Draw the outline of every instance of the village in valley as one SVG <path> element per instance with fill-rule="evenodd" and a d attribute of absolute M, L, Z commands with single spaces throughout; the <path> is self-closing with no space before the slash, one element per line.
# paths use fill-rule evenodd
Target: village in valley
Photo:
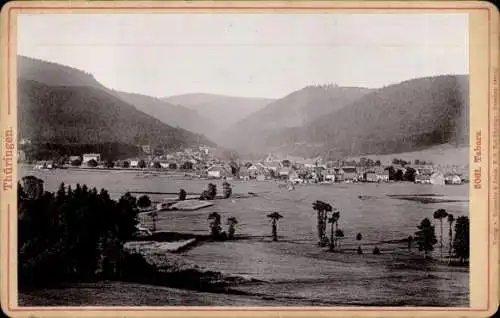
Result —
<path fill-rule="evenodd" d="M 390 162 L 383 162 L 366 157 L 362 157 L 358 160 L 325 160 L 320 157 L 306 159 L 299 157 L 270 154 L 261 160 L 224 159 L 215 155 L 216 149 L 206 146 L 201 146 L 197 149 L 187 148 L 182 151 L 177 151 L 165 154 L 148 145 L 139 146 L 143 156 L 114 161 L 104 158 L 100 153 L 86 153 L 64 157 L 54 160 L 36 161 L 31 163 L 35 169 L 63 169 L 72 168 L 95 169 L 119 169 L 174 173 L 180 172 L 193 177 L 213 179 L 238 180 L 244 181 L 253 180 L 259 181 L 276 180 L 292 184 L 354 182 L 378 182 L 407 181 L 419 184 L 456 185 L 468 182 L 468 166 L 448 165 L 436 165 L 429 161 L 415 159 L 414 161 L 395 158 Z M 18 158 L 20 163 L 26 163 L 26 156 L 23 150 L 19 150 Z"/>
<path fill-rule="evenodd" d="M 12 233 L 17 251 L 17 306 L 249 306 L 419 306 L 468 307 L 475 303 L 470 297 L 469 242 L 470 193 L 476 184 L 475 163 L 470 159 L 469 96 L 468 16 L 397 14 L 380 15 L 348 14 L 235 14 L 231 12 L 218 14 L 163 14 L 71 15 L 71 24 L 60 15 L 18 14 L 16 48 L 9 55 L 18 59 L 11 70 L 17 98 L 17 125 L 6 138 L 4 187 L 18 197 L 9 210 L 18 227 Z M 474 262 L 487 264 L 473 254 Z M 156 32 L 179 29 L 183 32 Z"/>

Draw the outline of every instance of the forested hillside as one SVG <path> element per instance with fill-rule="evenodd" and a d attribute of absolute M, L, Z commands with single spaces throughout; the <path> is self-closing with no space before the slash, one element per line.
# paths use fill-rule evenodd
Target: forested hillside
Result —
<path fill-rule="evenodd" d="M 219 133 L 253 113 L 263 108 L 268 104 L 273 101 L 272 99 L 228 96 L 213 94 L 197 93 L 178 95 L 165 98 L 163 99 L 174 104 L 181 105 L 185 107 L 196 111 L 201 115 L 214 123 Z"/>
<path fill-rule="evenodd" d="M 87 86 L 51 86 L 20 78 L 18 82 L 18 121 L 20 138 L 28 138 L 34 142 L 69 145 L 97 145 L 105 143 L 118 143 L 130 145 L 147 144 L 161 145 L 171 149 L 202 143 L 213 144 L 204 137 L 185 130 L 171 127 L 154 118 L 139 111 L 134 107 L 103 90 Z"/>
<path fill-rule="evenodd" d="M 180 127 L 195 133 L 203 134 L 212 140 L 215 136 L 214 131 L 218 128 L 215 124 L 205 117 L 200 115 L 197 111 L 181 106 L 175 105 L 161 99 L 144 95 L 138 94 L 115 91 L 113 92 L 116 96 L 135 107 L 139 110 L 173 127 Z"/>
<path fill-rule="evenodd" d="M 225 132 L 225 142 L 231 146 L 236 146 L 240 144 L 249 142 L 256 149 L 266 145 L 261 142 L 265 140 L 270 136 L 290 127 L 301 127 L 314 120 L 324 115 L 340 109 L 346 106 L 360 98 L 370 91 L 370 89 L 354 87 L 341 87 L 334 85 L 322 85 L 320 86 L 309 86 L 288 95 L 267 105 L 267 106 L 238 122 Z"/>
<path fill-rule="evenodd" d="M 239 144 L 242 150 L 267 152 L 271 151 L 306 156 L 322 155 L 332 157 L 340 157 L 367 154 L 379 154 L 394 153 L 424 149 L 431 146 L 448 143 L 459 147 L 468 144 L 468 77 L 464 75 L 449 75 L 415 79 L 378 89 L 365 94 L 345 104 L 332 103 L 343 107 L 331 107 L 332 111 L 302 125 L 298 122 L 289 122 L 291 127 L 284 127 L 282 118 L 287 118 L 287 112 L 294 112 L 293 103 L 284 103 L 299 91 L 271 104 L 258 113 L 262 123 L 259 124 L 256 116 L 250 126 L 250 120 L 240 122 L 241 131 L 239 135 L 235 132 L 227 135 L 233 138 L 233 144 Z M 275 104 L 289 105 L 290 110 L 281 112 L 282 116 L 276 116 L 273 110 Z M 310 97 L 305 100 L 312 104 L 315 99 Z M 291 118 L 302 117 L 298 115 Z"/>
<path fill-rule="evenodd" d="M 438 76 L 411 80 L 379 89 L 354 102 L 350 105 L 320 118 L 301 128 L 284 130 L 268 136 L 264 143 L 268 147 L 288 148 L 291 152 L 296 147 L 306 145 L 312 151 L 339 157 L 366 154 L 380 154 L 419 150 L 436 145 L 449 143 L 458 146 L 468 145 L 468 122 L 469 94 L 467 76 Z"/>

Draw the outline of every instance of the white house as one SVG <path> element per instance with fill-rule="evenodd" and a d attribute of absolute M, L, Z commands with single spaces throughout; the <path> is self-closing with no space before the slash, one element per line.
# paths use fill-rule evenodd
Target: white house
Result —
<path fill-rule="evenodd" d="M 130 166 L 131 168 L 135 168 L 138 167 L 139 160 L 137 159 L 131 159 L 130 162 Z"/>
<path fill-rule="evenodd" d="M 231 176 L 231 173 L 224 167 L 220 165 L 216 165 L 209 167 L 207 170 L 208 177 L 217 178 L 227 177 Z"/>
<path fill-rule="evenodd" d="M 444 185 L 445 183 L 445 178 L 443 174 L 439 172 L 434 172 L 430 177 L 430 183 L 434 185 Z"/>
<path fill-rule="evenodd" d="M 335 173 L 327 173 L 324 178 L 326 180 L 324 181 L 335 182 Z"/>
<path fill-rule="evenodd" d="M 462 183 L 462 179 L 459 175 L 455 174 L 448 174 L 446 175 L 445 176 L 445 183 L 448 184 L 460 184 Z"/>
<path fill-rule="evenodd" d="M 159 161 L 161 168 L 167 169 L 168 167 L 169 169 L 169 162 L 165 160 L 161 160 Z"/>
<path fill-rule="evenodd" d="M 83 154 L 82 165 L 86 164 L 87 162 L 91 160 L 96 160 L 94 161 L 99 162 L 101 161 L 101 157 L 100 154 L 91 153 L 89 154 Z"/>

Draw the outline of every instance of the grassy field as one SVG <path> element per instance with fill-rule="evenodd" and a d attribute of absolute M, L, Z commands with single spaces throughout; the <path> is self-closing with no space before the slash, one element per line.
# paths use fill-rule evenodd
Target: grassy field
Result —
<path fill-rule="evenodd" d="M 185 301 L 192 305 L 218 304 L 245 305 L 251 303 L 257 305 L 281 304 L 286 305 L 389 305 L 468 306 L 469 276 L 468 268 L 451 267 L 435 262 L 419 266 L 422 256 L 417 250 L 408 253 L 406 243 L 397 243 L 417 230 L 416 226 L 425 216 L 432 220 L 432 213 L 441 207 L 457 216 L 468 215 L 468 186 L 438 186 L 407 183 L 365 184 L 298 185 L 294 191 L 280 188 L 273 182 L 232 182 L 234 194 L 256 193 L 256 197 L 237 198 L 215 201 L 213 206 L 195 211 L 165 211 L 158 214 L 157 231 L 186 233 L 192 235 L 209 235 L 208 215 L 213 211 L 222 214 L 223 229 L 227 231 L 225 222 L 228 217 L 236 217 L 239 222 L 236 228 L 236 241 L 206 242 L 176 255 L 188 266 L 261 281 L 261 283 L 241 284 L 231 289 L 243 295 L 209 295 L 194 291 L 175 291 L 143 286 L 135 293 L 133 284 L 122 284 L 123 292 L 118 293 L 111 287 L 98 290 L 97 286 L 82 289 L 72 286 L 58 291 L 50 290 L 27 295 L 39 299 L 50 299 L 54 302 L 75 302 L 66 295 L 86 292 L 87 304 L 100 304 L 109 298 L 111 303 L 132 304 L 138 302 L 149 305 L 179 303 Z M 24 171 L 24 175 L 34 173 L 44 180 L 47 190 L 55 190 L 60 183 L 73 184 L 77 182 L 108 189 L 115 198 L 127 191 L 177 192 L 182 187 L 188 192 L 200 193 L 207 185 L 207 180 L 174 180 L 160 177 L 145 179 L 129 173 L 104 172 L 86 173 L 62 171 L 36 172 Z M 317 245 L 316 216 L 311 204 L 316 200 L 327 201 L 341 211 L 339 224 L 346 236 L 341 242 L 341 252 L 331 253 Z M 271 223 L 265 215 L 276 210 L 285 217 L 278 222 L 279 242 L 271 242 Z M 405 200 L 400 197 L 424 197 L 429 195 L 441 199 L 437 201 Z M 446 247 L 448 243 L 448 228 L 446 223 L 443 238 Z M 381 255 L 370 254 L 374 246 L 380 247 Z M 357 255 L 355 251 L 360 243 L 365 254 Z M 363 239 L 359 243 L 355 238 L 357 233 L 362 233 Z M 139 292 L 144 294 L 138 300 L 130 301 Z M 218 189 L 222 190 L 222 181 L 215 181 Z M 437 244 L 433 256 L 440 255 Z M 146 219 L 144 226 L 151 226 Z M 436 229 L 439 238 L 439 225 Z"/>

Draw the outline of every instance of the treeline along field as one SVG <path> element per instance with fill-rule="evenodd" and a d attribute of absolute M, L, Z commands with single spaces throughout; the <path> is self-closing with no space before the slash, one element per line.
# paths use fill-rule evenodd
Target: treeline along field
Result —
<path fill-rule="evenodd" d="M 138 200 L 129 193 L 125 193 L 117 200 L 111 199 L 107 191 L 103 189 L 98 192 L 96 188 L 89 189 L 86 185 L 77 184 L 75 188 L 67 187 L 62 183 L 58 191 L 53 193 L 43 190 L 43 181 L 33 176 L 25 176 L 18 185 L 18 268 L 20 292 L 42 290 L 46 288 L 66 288 L 68 284 L 87 283 L 95 283 L 101 281 L 114 281 L 131 282 L 213 292 L 230 292 L 231 278 L 227 278 L 217 271 L 206 271 L 186 265 L 179 265 L 173 256 L 152 254 L 146 255 L 131 251 L 124 248 L 125 243 L 136 238 L 138 219 Z"/>

